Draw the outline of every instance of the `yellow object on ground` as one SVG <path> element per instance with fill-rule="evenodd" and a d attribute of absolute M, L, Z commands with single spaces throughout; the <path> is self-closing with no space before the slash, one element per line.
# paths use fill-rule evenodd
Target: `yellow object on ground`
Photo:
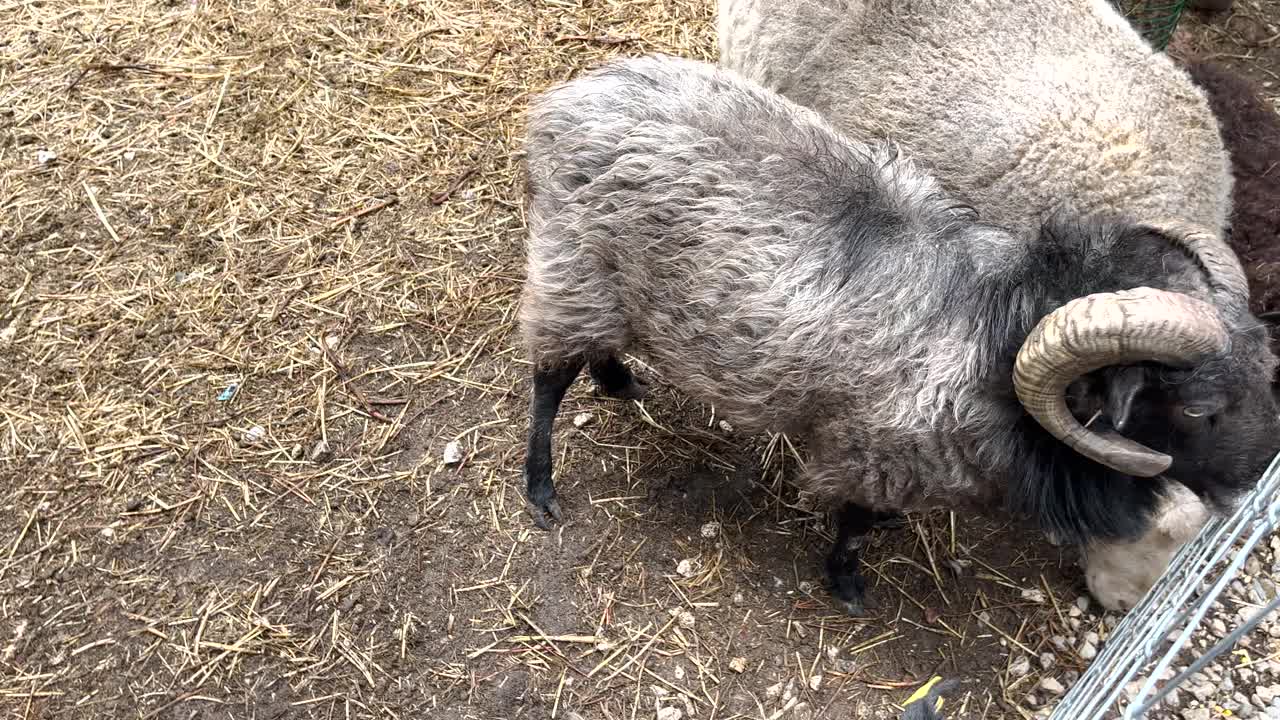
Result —
<path fill-rule="evenodd" d="M 942 681 L 941 676 L 935 676 L 922 686 L 903 703 L 904 707 L 908 706 L 928 696 L 931 689 L 938 683 Z M 935 712 L 940 711 L 944 703 L 944 698 L 938 697 L 934 708 Z"/>

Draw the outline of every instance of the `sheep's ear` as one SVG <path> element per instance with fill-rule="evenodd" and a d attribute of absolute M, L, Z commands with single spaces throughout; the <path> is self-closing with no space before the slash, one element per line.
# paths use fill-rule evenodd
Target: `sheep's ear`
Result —
<path fill-rule="evenodd" d="M 1115 430 L 1124 433 L 1132 417 L 1134 401 L 1147 384 L 1147 372 L 1141 367 L 1127 367 L 1108 374 L 1107 380 L 1105 412 Z"/>

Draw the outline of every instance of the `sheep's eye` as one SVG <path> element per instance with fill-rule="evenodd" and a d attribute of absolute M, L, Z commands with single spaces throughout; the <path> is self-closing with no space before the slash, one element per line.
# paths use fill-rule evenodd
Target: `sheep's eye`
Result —
<path fill-rule="evenodd" d="M 1200 418 L 1206 416 L 1207 412 L 1203 407 L 1197 406 L 1189 406 L 1184 408 L 1182 412 L 1186 417 L 1193 418 Z"/>

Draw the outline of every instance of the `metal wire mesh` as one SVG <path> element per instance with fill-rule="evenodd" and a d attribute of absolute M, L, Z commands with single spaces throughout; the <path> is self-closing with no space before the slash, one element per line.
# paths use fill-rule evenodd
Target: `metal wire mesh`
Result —
<path fill-rule="evenodd" d="M 1164 695 L 1233 643 L 1280 603 L 1280 597 L 1259 612 L 1252 619 L 1158 689 L 1155 684 L 1175 660 L 1225 587 L 1229 584 L 1246 561 L 1252 549 L 1280 524 L 1280 455 L 1276 456 L 1256 487 L 1231 517 L 1212 520 L 1174 558 L 1163 576 L 1134 609 L 1130 611 L 1110 635 L 1102 651 L 1054 710 L 1051 720 L 1099 720 L 1118 707 L 1116 702 L 1123 688 L 1148 667 L 1164 645 L 1168 647 L 1146 674 L 1147 679 L 1119 716 L 1125 720 L 1143 717 Z M 1224 558 L 1235 553 L 1228 567 L 1214 576 Z M 1244 537 L 1243 545 L 1237 548 L 1237 541 Z"/>
<path fill-rule="evenodd" d="M 1168 44 L 1187 4 L 1187 0 L 1111 0 L 1112 4 L 1121 12 L 1147 41 L 1158 50 L 1164 50 Z"/>

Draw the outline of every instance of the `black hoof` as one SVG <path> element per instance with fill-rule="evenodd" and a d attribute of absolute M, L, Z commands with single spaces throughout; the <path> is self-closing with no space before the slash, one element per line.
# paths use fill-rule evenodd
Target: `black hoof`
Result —
<path fill-rule="evenodd" d="M 640 381 L 630 369 L 615 356 L 611 356 L 591 364 L 590 373 L 599 393 L 609 397 L 625 400 L 642 400 L 647 396 L 648 387 L 646 383 Z"/>
<path fill-rule="evenodd" d="M 867 615 L 868 601 L 865 578 L 859 574 L 850 575 L 832 576 L 830 591 L 832 595 L 845 610 L 849 614 L 856 617 Z"/>
<path fill-rule="evenodd" d="M 857 557 L 866 540 L 865 535 L 848 540 L 844 548 L 845 552 L 834 553 L 828 558 L 827 565 L 828 588 L 831 594 L 846 610 L 851 615 L 860 616 L 865 614 L 868 606 L 865 577 L 860 573 Z"/>
<path fill-rule="evenodd" d="M 563 515 L 553 483 L 548 480 L 540 483 L 529 483 L 527 469 L 523 477 L 526 488 L 526 507 L 536 526 L 544 530 L 550 530 L 554 523 L 563 523 Z"/>
<path fill-rule="evenodd" d="M 618 390 L 610 391 L 605 389 L 604 394 L 610 397 L 622 400 L 627 400 L 642 401 L 647 397 L 649 390 L 649 385 L 638 380 L 633 380 L 629 384 Z"/>
<path fill-rule="evenodd" d="M 895 512 L 877 512 L 875 520 L 872 527 L 878 530 L 888 530 L 899 529 L 905 526 L 907 522 L 905 515 Z"/>
<path fill-rule="evenodd" d="M 563 523 L 563 514 L 557 498 L 553 497 L 548 501 L 540 504 L 531 500 L 527 501 L 526 506 L 536 526 L 543 530 L 551 530 L 554 524 Z"/>

